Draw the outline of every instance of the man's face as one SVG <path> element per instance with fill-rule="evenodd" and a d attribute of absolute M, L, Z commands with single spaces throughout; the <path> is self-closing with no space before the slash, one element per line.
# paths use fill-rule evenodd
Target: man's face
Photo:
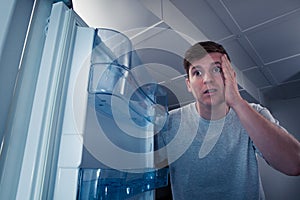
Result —
<path fill-rule="evenodd" d="M 222 63 L 221 58 L 223 54 L 219 53 L 209 53 L 204 57 L 191 63 L 189 70 L 189 77 L 186 81 L 188 91 L 192 93 L 194 97 L 200 106 L 208 106 L 210 107 L 219 105 L 225 103 L 224 88 L 224 80 L 222 72 L 221 63 Z"/>

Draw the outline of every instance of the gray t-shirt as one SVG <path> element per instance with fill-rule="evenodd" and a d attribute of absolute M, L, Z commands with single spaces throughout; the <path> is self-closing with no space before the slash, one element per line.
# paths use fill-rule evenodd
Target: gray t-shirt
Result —
<path fill-rule="evenodd" d="M 169 164 L 173 198 L 175 200 L 192 200 L 199 199 L 210 200 L 214 199 L 243 200 L 247 199 L 251 200 L 260 199 L 264 199 L 264 195 L 259 175 L 256 154 L 261 154 L 255 146 L 240 122 L 238 117 L 232 108 L 229 112 L 223 119 L 212 121 L 206 120 L 200 117 L 196 110 L 195 103 L 190 104 L 170 112 L 168 123 L 168 130 L 162 134 L 163 139 L 167 152 L 167 156 Z M 256 110 L 272 122 L 278 124 L 278 121 L 273 118 L 269 111 L 258 104 L 251 104 Z"/>

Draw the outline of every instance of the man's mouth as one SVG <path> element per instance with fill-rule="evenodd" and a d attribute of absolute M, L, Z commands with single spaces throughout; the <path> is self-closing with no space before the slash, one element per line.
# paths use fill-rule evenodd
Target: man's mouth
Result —
<path fill-rule="evenodd" d="M 213 93 L 217 91 L 217 89 L 207 89 L 209 90 L 205 90 L 204 93 L 205 94 Z"/>

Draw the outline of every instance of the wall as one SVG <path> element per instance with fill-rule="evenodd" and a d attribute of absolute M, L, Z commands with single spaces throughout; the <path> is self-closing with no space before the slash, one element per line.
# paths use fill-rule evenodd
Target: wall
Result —
<path fill-rule="evenodd" d="M 300 176 L 296 177 L 288 176 L 281 173 L 268 166 L 265 162 L 259 159 L 259 163 L 263 185 L 265 191 L 266 199 L 271 200 L 283 200 L 281 199 L 295 200 L 299 199 L 300 193 Z M 280 100 L 276 100 L 270 101 L 268 107 L 271 111 L 274 117 L 278 119 L 281 125 L 283 126 L 300 141 L 300 125 L 299 120 L 300 106 L 300 98 L 293 98 L 295 99 Z"/>

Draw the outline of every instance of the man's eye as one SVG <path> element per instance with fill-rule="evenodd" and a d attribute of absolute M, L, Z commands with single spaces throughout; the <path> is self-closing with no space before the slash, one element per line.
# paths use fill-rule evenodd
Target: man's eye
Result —
<path fill-rule="evenodd" d="M 219 67 L 214 67 L 213 70 L 214 73 L 221 73 L 222 71 L 221 67 L 217 66 Z"/>
<path fill-rule="evenodd" d="M 198 71 L 194 71 L 193 75 L 196 76 L 201 76 L 202 74 L 202 72 L 197 70 Z"/>

